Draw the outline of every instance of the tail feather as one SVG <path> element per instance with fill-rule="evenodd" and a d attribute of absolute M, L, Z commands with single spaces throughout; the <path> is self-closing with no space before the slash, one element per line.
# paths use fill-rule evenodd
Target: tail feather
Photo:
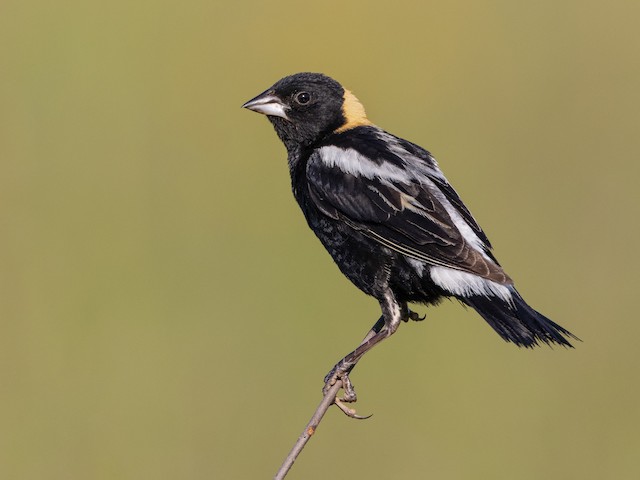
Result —
<path fill-rule="evenodd" d="M 503 339 L 522 347 L 533 348 L 541 343 L 561 345 L 567 347 L 573 348 L 568 338 L 579 340 L 576 336 L 529 306 L 519 294 L 513 289 L 512 294 L 513 302 L 510 304 L 497 297 L 475 296 L 463 298 L 457 297 L 463 302 L 476 310 Z"/>

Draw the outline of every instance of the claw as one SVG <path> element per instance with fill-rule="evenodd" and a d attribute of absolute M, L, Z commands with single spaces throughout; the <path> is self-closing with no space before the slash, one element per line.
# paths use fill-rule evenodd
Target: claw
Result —
<path fill-rule="evenodd" d="M 336 396 L 334 400 L 335 405 L 346 415 L 351 418 L 358 419 L 366 419 L 371 417 L 373 415 L 364 416 L 358 415 L 354 409 L 348 407 L 345 403 L 352 403 L 357 401 L 357 396 L 355 390 L 347 372 L 343 371 L 337 366 L 325 377 L 325 385 L 323 389 L 323 393 L 325 396 L 334 384 L 339 380 L 341 380 L 344 393 L 342 398 Z"/>
<path fill-rule="evenodd" d="M 426 314 L 422 316 L 421 316 L 416 312 L 410 310 L 408 315 L 409 319 L 410 319 L 414 321 L 422 321 L 426 318 Z"/>
<path fill-rule="evenodd" d="M 365 416 L 358 415 L 355 410 L 348 407 L 344 405 L 343 400 L 336 397 L 334 401 L 335 405 L 346 415 L 351 418 L 363 420 L 370 418 L 372 414 Z"/>

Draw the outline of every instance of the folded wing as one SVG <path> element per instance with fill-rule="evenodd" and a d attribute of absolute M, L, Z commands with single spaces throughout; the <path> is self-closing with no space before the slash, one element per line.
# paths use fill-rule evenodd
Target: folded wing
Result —
<path fill-rule="evenodd" d="M 322 146 L 312 155 L 307 164 L 307 177 L 310 196 L 318 208 L 328 216 L 341 220 L 383 245 L 408 257 L 435 266 L 442 266 L 474 274 L 501 284 L 512 283 L 490 252 L 491 245 L 483 232 L 447 181 L 428 152 L 415 145 L 381 131 L 375 131 L 368 127 L 359 143 L 359 136 L 342 137 L 341 143 Z M 361 143 L 367 146 L 366 150 L 359 148 Z"/>

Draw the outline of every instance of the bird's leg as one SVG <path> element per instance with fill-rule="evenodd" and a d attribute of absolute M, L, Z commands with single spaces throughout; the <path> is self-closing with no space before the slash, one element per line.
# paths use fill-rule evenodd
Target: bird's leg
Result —
<path fill-rule="evenodd" d="M 359 345 L 360 346 L 365 343 L 378 333 L 384 328 L 385 324 L 384 316 L 381 316 L 376 323 L 375 323 Z"/>
<path fill-rule="evenodd" d="M 336 398 L 336 403 L 346 414 L 355 418 L 362 418 L 355 415 L 355 412 L 343 406 L 340 402 L 355 402 L 357 398 L 354 388 L 349 378 L 349 374 L 361 358 L 378 343 L 392 335 L 397 329 L 403 317 L 407 316 L 409 311 L 406 304 L 399 305 L 392 294 L 389 290 L 380 301 L 383 314 L 357 348 L 337 363 L 325 378 L 325 385 L 322 393 L 326 393 L 335 382 L 339 379 L 343 382 L 344 396 L 340 399 Z"/>

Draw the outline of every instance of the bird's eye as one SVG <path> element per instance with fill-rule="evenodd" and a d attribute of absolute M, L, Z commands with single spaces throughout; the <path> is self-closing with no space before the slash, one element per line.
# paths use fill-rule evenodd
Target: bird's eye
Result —
<path fill-rule="evenodd" d="M 311 95 L 307 92 L 300 92 L 295 95 L 295 101 L 299 104 L 303 105 L 308 103 L 311 99 Z"/>

